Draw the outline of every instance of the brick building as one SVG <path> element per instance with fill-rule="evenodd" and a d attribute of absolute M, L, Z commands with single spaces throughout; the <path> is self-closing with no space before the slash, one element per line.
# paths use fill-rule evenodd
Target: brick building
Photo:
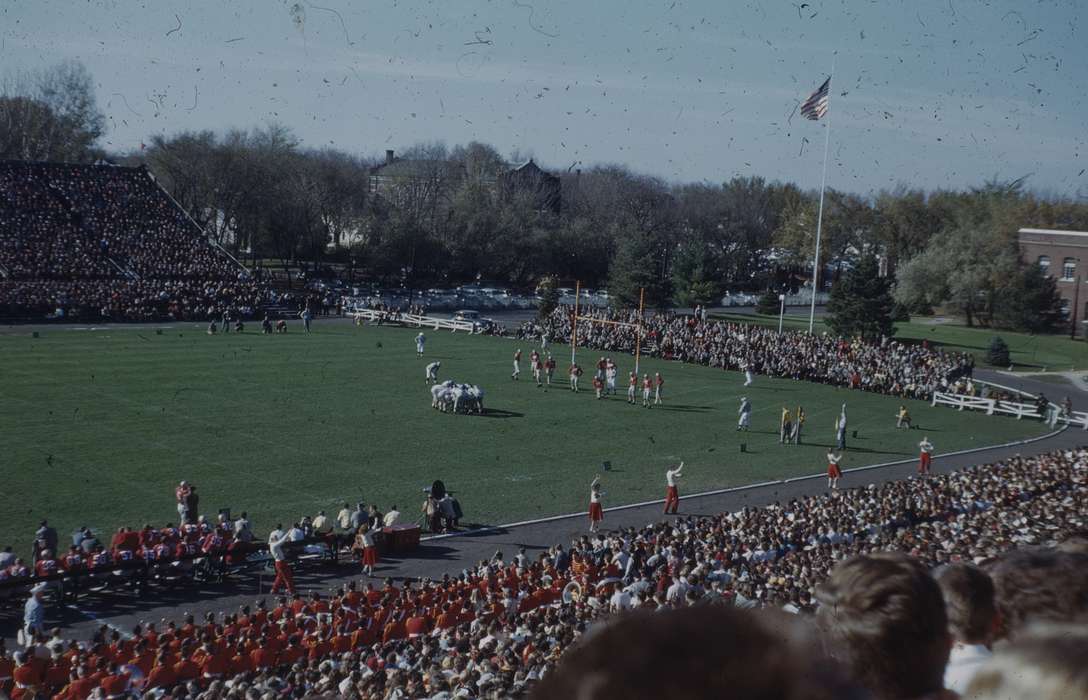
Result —
<path fill-rule="evenodd" d="M 1082 331 L 1088 316 L 1088 269 L 1088 232 L 1027 228 L 1022 228 L 1017 232 L 1020 255 L 1025 264 L 1037 263 L 1047 274 L 1054 277 L 1067 314 L 1073 309 L 1077 308 L 1078 333 Z"/>

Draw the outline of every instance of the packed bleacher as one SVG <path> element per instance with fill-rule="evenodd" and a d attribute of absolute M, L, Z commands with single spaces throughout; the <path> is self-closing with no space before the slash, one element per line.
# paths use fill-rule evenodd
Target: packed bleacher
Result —
<path fill-rule="evenodd" d="M 911 345 L 888 339 L 875 343 L 796 331 L 783 331 L 754 325 L 702 319 L 696 316 L 657 313 L 644 316 L 640 351 L 645 355 L 700 364 L 730 370 L 749 370 L 756 374 L 818 382 L 913 398 L 927 398 L 936 390 L 942 390 L 973 371 L 973 355 L 941 352 L 924 345 Z M 611 353 L 635 353 L 637 332 L 634 326 L 580 320 L 574 329 L 572 307 L 560 306 L 542 322 L 528 321 L 517 331 L 520 337 L 547 337 L 553 342 L 568 343 L 576 331 L 577 345 Z M 579 314 L 606 321 L 635 324 L 638 313 L 630 311 L 581 309 Z"/>
<path fill-rule="evenodd" d="M 1088 449 L 1009 460 L 939 476 L 891 482 L 711 516 L 692 516 L 583 537 L 536 554 L 504 553 L 436 581 L 348 583 L 330 592 L 292 595 L 196 619 L 141 625 L 123 634 L 103 626 L 91 639 L 71 640 L 61 631 L 30 630 L 31 645 L 17 655 L 0 651 L 0 678 L 19 700 L 36 691 L 82 700 L 98 687 L 107 698 L 169 688 L 173 697 L 254 698 L 329 694 L 365 698 L 495 698 L 537 693 L 536 697 L 723 697 L 711 688 L 719 652 L 713 638 L 729 650 L 747 640 L 765 656 L 795 660 L 753 679 L 754 669 L 721 669 L 735 683 L 786 683 L 777 670 L 788 667 L 801 674 L 809 690 L 748 691 L 743 697 L 956 697 L 939 693 L 950 643 L 916 644 L 915 636 L 948 629 L 974 640 L 953 623 L 966 617 L 962 602 L 945 607 L 929 569 L 936 566 L 942 587 L 955 589 L 944 571 L 987 578 L 1000 615 L 982 627 L 997 640 L 1032 640 L 1028 625 L 1041 621 L 1075 622 L 1088 611 Z M 776 623 L 750 616 L 776 610 L 807 631 L 797 636 L 772 633 Z M 966 673 L 968 661 L 954 648 L 948 672 Z M 632 615 L 689 608 L 700 610 L 686 617 Z M 829 639 L 825 646 L 800 639 L 810 633 Z M 624 683 L 641 683 L 642 693 L 621 692 Z"/>
<path fill-rule="evenodd" d="M 155 181 L 148 169 L 99 165 L 0 162 L 0 316 L 29 320 L 68 319 L 87 321 L 120 320 L 124 321 L 206 319 L 230 309 L 235 315 L 248 316 L 269 299 L 267 287 L 252 279 L 241 265 L 208 241 L 201 230 Z"/>

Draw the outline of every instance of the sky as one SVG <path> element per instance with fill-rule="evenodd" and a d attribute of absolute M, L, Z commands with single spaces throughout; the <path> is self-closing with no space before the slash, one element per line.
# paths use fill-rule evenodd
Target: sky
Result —
<path fill-rule="evenodd" d="M 92 72 L 108 125 L 104 146 L 117 152 L 138 148 L 154 134 L 259 127 L 275 121 L 291 128 L 307 147 L 333 146 L 373 158 L 423 142 L 490 142 L 506 157 L 530 157 L 557 171 L 615 162 L 671 182 L 719 182 L 751 174 L 817 189 L 828 132 L 827 186 L 866 195 L 902 185 L 921 189 L 962 188 L 1026 176 L 1032 190 L 1088 201 L 1088 41 L 1085 0 L 990 2 L 959 0 L 752 1 L 720 0 L 319 0 L 0 0 L 0 72 L 42 68 L 64 59 L 79 59 Z M 799 116 L 798 105 L 831 73 L 834 66 L 829 120 L 814 123 Z"/>

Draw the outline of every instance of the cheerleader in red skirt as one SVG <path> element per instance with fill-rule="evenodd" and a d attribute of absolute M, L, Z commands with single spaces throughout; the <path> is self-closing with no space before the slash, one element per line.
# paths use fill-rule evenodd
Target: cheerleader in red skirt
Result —
<path fill-rule="evenodd" d="M 597 474 L 591 484 L 590 503 L 589 507 L 590 533 L 596 533 L 599 529 L 599 525 L 603 518 L 603 508 L 601 502 L 602 492 L 600 488 L 600 476 Z"/>
<path fill-rule="evenodd" d="M 373 535 L 370 531 L 369 525 L 364 524 L 360 528 L 357 538 L 357 546 L 361 547 L 362 553 L 361 555 L 363 572 L 368 576 L 372 576 L 374 567 L 378 562 L 378 554 Z"/>
<path fill-rule="evenodd" d="M 842 475 L 839 465 L 842 455 L 836 455 L 829 449 L 827 453 L 828 471 L 828 488 L 837 489 L 837 484 Z"/>

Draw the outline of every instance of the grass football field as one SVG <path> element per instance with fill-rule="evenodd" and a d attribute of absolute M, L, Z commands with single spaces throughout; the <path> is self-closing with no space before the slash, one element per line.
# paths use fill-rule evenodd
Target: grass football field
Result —
<path fill-rule="evenodd" d="M 332 516 L 343 502 L 376 502 L 384 512 L 395 502 L 410 520 L 418 517 L 422 488 L 441 477 L 462 502 L 468 522 L 494 524 L 583 510 L 590 480 L 606 460 L 614 466 L 604 477 L 605 507 L 662 497 L 665 466 L 680 459 L 687 461 L 681 494 L 821 472 L 840 404 L 847 401 L 851 430 L 859 431 L 843 459 L 846 467 L 914 457 L 918 441 L 927 434 L 941 452 L 1009 441 L 1044 432 L 1041 424 L 909 403 L 920 430 L 895 430 L 896 399 L 819 385 L 760 377 L 746 390 L 738 373 L 645 359 L 643 370 L 664 373 L 666 406 L 649 410 L 628 405 L 622 396 L 596 401 L 588 388 L 575 396 L 561 384 L 545 394 L 527 376 L 529 345 L 511 340 L 428 330 L 425 361 L 414 356 L 414 330 L 319 323 L 308 337 L 294 326 L 288 335 L 264 336 L 251 332 L 209 337 L 197 326 L 155 332 L 151 327 L 86 330 L 52 330 L 0 336 L 0 355 L 4 376 L 0 414 L 5 446 L 0 481 L 0 542 L 27 554 L 38 521 L 47 517 L 63 536 L 83 523 L 106 533 L 121 525 L 163 524 L 176 518 L 172 489 L 181 478 L 197 484 L 203 514 L 225 507 L 247 511 L 259 532 L 325 508 Z M 432 410 L 422 367 L 434 358 L 442 362 L 440 377 L 479 384 L 486 390 L 486 416 L 448 415 Z M 780 408 L 801 404 L 806 410 L 805 445 L 790 448 L 776 444 Z M 744 393 L 754 402 L 753 429 L 748 435 L 735 432 L 739 397 Z M 522 381 L 510 381 L 512 352 L 519 346 L 524 350 Z M 581 350 L 586 388 L 597 353 Z M 564 376 L 568 347 L 553 347 Z M 617 356 L 623 378 L 634 358 Z"/>

